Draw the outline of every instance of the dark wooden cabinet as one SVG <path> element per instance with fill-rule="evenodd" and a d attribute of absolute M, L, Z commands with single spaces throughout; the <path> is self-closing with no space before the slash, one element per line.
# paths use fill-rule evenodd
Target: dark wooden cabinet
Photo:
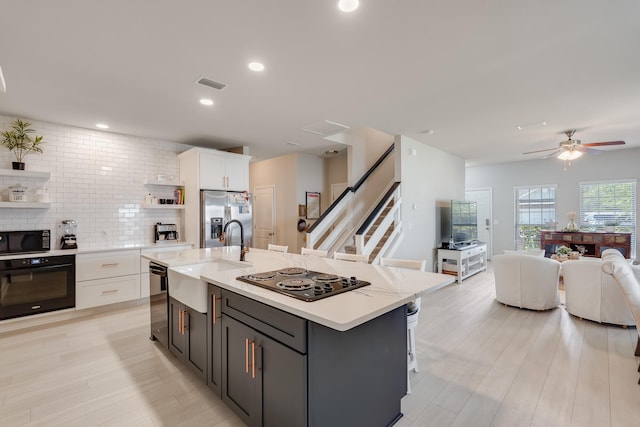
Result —
<path fill-rule="evenodd" d="M 299 427 L 393 425 L 401 415 L 400 400 L 405 395 L 407 386 L 406 327 L 406 307 L 402 306 L 347 331 L 338 331 L 315 323 L 223 289 L 220 302 L 222 334 L 222 399 L 249 426 L 285 426 Z"/>
<path fill-rule="evenodd" d="M 249 426 L 280 427 L 290 426 L 294 427 L 306 425 L 306 357 L 249 327 L 229 317 L 225 317 L 223 324 L 223 373 L 223 399 L 243 420 Z"/>
<path fill-rule="evenodd" d="M 549 257 L 560 246 L 565 246 L 575 251 L 579 251 L 579 246 L 584 247 L 585 251 L 584 256 L 597 257 L 601 257 L 602 251 L 612 248 L 620 251 L 625 258 L 630 258 L 631 250 L 631 233 L 613 233 L 591 232 L 571 232 L 549 231 L 541 231 L 541 249 L 545 249 L 545 256 Z"/>
<path fill-rule="evenodd" d="M 192 309 L 173 298 L 169 297 L 169 350 L 206 381 L 207 377 L 207 315 Z"/>
<path fill-rule="evenodd" d="M 209 284 L 208 290 L 207 337 L 207 382 L 210 388 L 214 390 L 219 397 L 221 393 L 222 376 L 221 372 L 222 366 L 222 343 L 221 310 L 221 289 Z"/>
<path fill-rule="evenodd" d="M 306 336 L 306 321 L 297 317 L 230 292 L 222 290 L 222 400 L 237 413 L 247 425 L 270 427 L 303 426 L 307 424 L 306 353 L 298 350 L 306 348 L 302 339 Z M 271 337 L 275 336 L 296 346 L 297 350 Z M 263 318 L 271 323 L 262 322 Z"/>

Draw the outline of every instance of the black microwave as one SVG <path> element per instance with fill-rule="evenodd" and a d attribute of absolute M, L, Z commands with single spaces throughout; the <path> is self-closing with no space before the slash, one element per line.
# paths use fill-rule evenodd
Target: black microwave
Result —
<path fill-rule="evenodd" d="M 32 230 L 28 231 L 0 231 L 0 255 L 22 253 L 45 252 L 51 250 L 51 245 L 50 230 Z"/>

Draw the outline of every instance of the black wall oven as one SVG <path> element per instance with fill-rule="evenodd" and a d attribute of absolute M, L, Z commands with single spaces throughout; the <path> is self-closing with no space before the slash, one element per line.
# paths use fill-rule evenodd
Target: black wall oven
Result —
<path fill-rule="evenodd" d="M 60 256 L 42 256 L 27 258 L 17 258 L 0 260 L 0 320 L 24 316 L 39 313 L 75 307 L 75 255 L 64 255 Z"/>

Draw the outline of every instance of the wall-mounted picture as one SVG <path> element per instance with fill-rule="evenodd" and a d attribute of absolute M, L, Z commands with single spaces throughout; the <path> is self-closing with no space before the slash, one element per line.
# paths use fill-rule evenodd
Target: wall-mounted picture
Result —
<path fill-rule="evenodd" d="M 318 219 L 320 215 L 320 192 L 306 192 L 306 219 Z"/>

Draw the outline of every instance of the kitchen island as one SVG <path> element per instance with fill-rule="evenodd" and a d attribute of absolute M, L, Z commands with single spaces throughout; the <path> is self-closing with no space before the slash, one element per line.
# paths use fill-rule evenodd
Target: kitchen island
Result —
<path fill-rule="evenodd" d="M 194 250 L 145 256 L 151 260 L 181 272 L 202 279 L 193 283 L 193 291 L 202 294 L 206 285 L 207 308 L 207 382 L 248 425 L 336 426 L 343 425 L 391 426 L 401 417 L 400 400 L 405 395 L 407 383 L 406 304 L 425 292 L 433 291 L 454 281 L 451 276 L 253 249 L 246 257 L 246 262 L 239 262 L 239 247 Z M 371 285 L 310 302 L 300 300 L 237 280 L 241 276 L 293 267 L 369 281 Z M 173 286 L 169 281 L 169 296 Z"/>

